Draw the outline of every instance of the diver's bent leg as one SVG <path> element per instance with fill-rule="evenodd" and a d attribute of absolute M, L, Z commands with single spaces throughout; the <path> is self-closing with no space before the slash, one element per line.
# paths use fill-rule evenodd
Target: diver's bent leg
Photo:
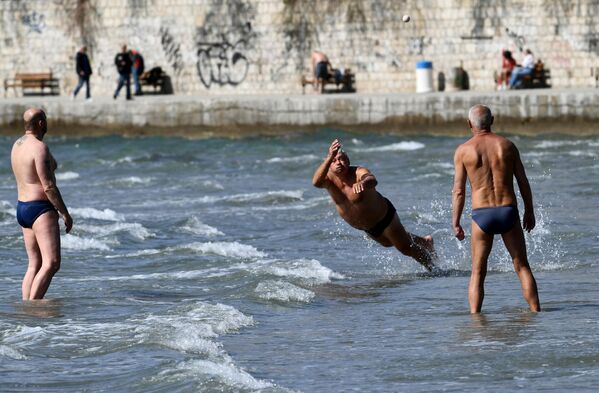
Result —
<path fill-rule="evenodd" d="M 521 282 L 523 295 L 528 304 L 531 311 L 536 312 L 540 311 L 540 304 L 536 282 L 529 265 L 527 258 L 526 246 L 523 232 L 519 221 L 510 231 L 502 235 L 504 243 L 512 258 L 515 270 Z"/>
<path fill-rule="evenodd" d="M 424 266 L 427 270 L 431 271 L 433 266 L 431 253 L 434 252 L 432 242 L 432 238 L 424 238 L 408 233 L 400 222 L 399 218 L 396 213 L 388 227 L 383 231 L 384 236 L 388 238 L 399 251 L 403 254 L 411 257 Z"/>
<path fill-rule="evenodd" d="M 382 246 L 387 248 L 389 247 L 393 247 L 393 243 L 383 234 L 377 237 L 374 237 L 369 234 L 368 235 L 368 236 Z"/>
<path fill-rule="evenodd" d="M 493 243 L 493 235 L 486 234 L 473 220 L 472 222 L 471 246 L 472 262 L 472 267 L 471 276 L 469 284 L 468 296 L 470 309 L 470 313 L 480 313 L 484 297 L 484 283 L 487 271 L 487 262 Z"/>
<path fill-rule="evenodd" d="M 60 251 L 60 235 L 58 223 L 58 214 L 54 211 L 50 211 L 43 214 L 37 219 L 33 225 L 33 230 L 38 243 L 42 258 L 42 265 L 40 269 L 37 273 L 32 283 L 29 300 L 42 299 L 46 292 L 55 273 L 59 270 L 61 258 Z"/>

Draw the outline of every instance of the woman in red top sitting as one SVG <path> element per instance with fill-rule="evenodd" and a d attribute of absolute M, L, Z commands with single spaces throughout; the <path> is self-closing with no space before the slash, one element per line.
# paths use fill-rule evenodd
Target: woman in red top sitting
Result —
<path fill-rule="evenodd" d="M 507 82 L 510 80 L 511 73 L 515 66 L 516 66 L 516 62 L 512 55 L 511 51 L 505 49 L 502 53 L 503 58 L 502 63 L 502 69 L 497 79 L 498 90 L 505 90 Z"/>

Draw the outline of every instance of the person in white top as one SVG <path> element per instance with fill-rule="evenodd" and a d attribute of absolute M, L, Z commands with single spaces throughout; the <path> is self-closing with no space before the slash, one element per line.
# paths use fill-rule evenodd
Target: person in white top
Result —
<path fill-rule="evenodd" d="M 516 67 L 512 72 L 509 84 L 510 89 L 516 88 L 523 77 L 532 74 L 535 66 L 535 60 L 533 55 L 530 49 L 526 49 L 524 58 L 520 67 Z"/>

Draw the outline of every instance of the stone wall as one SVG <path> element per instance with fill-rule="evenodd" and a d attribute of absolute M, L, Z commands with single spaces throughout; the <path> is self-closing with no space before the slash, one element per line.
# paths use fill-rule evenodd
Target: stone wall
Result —
<path fill-rule="evenodd" d="M 311 50 L 317 48 L 327 53 L 335 66 L 350 68 L 356 72 L 358 92 L 406 92 L 415 90 L 415 61 L 426 59 L 434 63 L 435 78 L 440 71 L 449 76 L 452 68 L 461 64 L 468 73 L 471 90 L 493 90 L 493 71 L 500 67 L 500 53 L 503 48 L 518 52 L 522 48 L 530 48 L 551 70 L 553 87 L 586 87 L 595 85 L 590 69 L 599 65 L 599 1 L 595 0 L 332 0 L 326 1 L 294 0 L 13 0 L 0 2 L 0 79 L 12 77 L 14 73 L 50 70 L 60 79 L 63 94 L 67 94 L 78 81 L 74 71 L 74 54 L 80 45 L 87 44 L 94 71 L 91 94 L 110 95 L 115 87 L 117 75 L 113 63 L 114 56 L 123 42 L 144 54 L 147 69 L 159 65 L 168 73 L 175 93 L 204 95 L 227 94 L 301 94 L 300 75 L 309 73 Z M 402 14 L 410 14 L 413 20 L 406 24 L 401 21 Z"/>

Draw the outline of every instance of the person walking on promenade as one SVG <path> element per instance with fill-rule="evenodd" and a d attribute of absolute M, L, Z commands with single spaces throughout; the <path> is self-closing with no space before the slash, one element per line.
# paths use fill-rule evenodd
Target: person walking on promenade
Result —
<path fill-rule="evenodd" d="M 43 140 L 47 130 L 47 120 L 46 115 L 41 109 L 31 108 L 24 113 L 25 134 L 15 142 L 12 149 L 11 158 L 12 169 L 16 180 L 18 195 L 16 218 L 22 229 L 25 246 L 29 262 L 22 284 L 22 294 L 23 300 L 42 299 L 47 291 L 53 277 L 59 269 L 61 261 L 60 238 L 60 232 L 58 222 L 60 213 L 64 221 L 67 234 L 72 229 L 73 221 L 66 207 L 56 183 L 55 174 L 57 164 Z"/>
<path fill-rule="evenodd" d="M 131 69 L 133 77 L 135 89 L 135 95 L 137 96 L 143 94 L 142 91 L 139 78 L 144 71 L 144 60 L 142 55 L 136 50 L 132 48 L 131 53 L 132 69 Z"/>
<path fill-rule="evenodd" d="M 72 93 L 72 97 L 74 100 L 83 85 L 85 82 L 86 88 L 86 99 L 91 102 L 90 81 L 90 76 L 92 75 L 92 71 L 88 56 L 86 55 L 87 50 L 86 46 L 82 46 L 76 55 L 76 71 L 79 79 L 77 85 Z"/>
<path fill-rule="evenodd" d="M 113 97 L 115 99 L 117 98 L 120 91 L 124 84 L 126 87 L 126 99 L 131 101 L 130 76 L 132 68 L 132 63 L 131 58 L 126 45 L 122 45 L 121 52 L 116 55 L 114 62 L 117 69 L 119 75 L 118 84 Z"/>
<path fill-rule="evenodd" d="M 484 295 L 484 282 L 487 270 L 487 262 L 493 243 L 494 235 L 500 234 L 513 262 L 515 270 L 521 282 L 522 291 L 531 311 L 536 312 L 541 311 L 536 282 L 528 262 L 523 229 L 530 232 L 535 226 L 532 192 L 517 148 L 512 142 L 491 132 L 493 118 L 490 108 L 482 105 L 474 105 L 469 112 L 468 121 L 473 137 L 458 147 L 454 155 L 455 175 L 452 193 L 453 229 L 456 238 L 462 242 L 465 237 L 460 221 L 465 202 L 466 190 L 466 180 L 470 180 L 472 199 L 472 230 L 471 237 L 472 269 L 469 287 L 469 301 L 471 314 L 481 312 Z M 524 204 L 523 228 L 520 222 L 513 182 L 515 176 Z"/>
<path fill-rule="evenodd" d="M 350 166 L 349 156 L 341 148 L 341 143 L 336 138 L 330 146 L 326 158 L 313 174 L 313 185 L 318 188 L 326 188 L 336 206 L 338 213 L 348 224 L 357 229 L 365 231 L 370 237 L 385 247 L 395 247 L 403 254 L 411 257 L 430 271 L 434 266 L 432 260 L 435 252 L 431 236 L 421 237 L 407 232 L 400 221 L 393 204 L 376 190 L 378 182 L 374 175 L 366 168 L 358 166 Z"/>

